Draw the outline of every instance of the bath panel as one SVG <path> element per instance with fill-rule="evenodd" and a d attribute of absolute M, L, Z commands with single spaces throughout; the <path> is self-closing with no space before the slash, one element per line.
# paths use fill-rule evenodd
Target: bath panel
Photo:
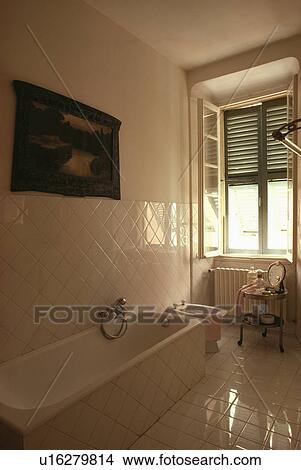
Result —
<path fill-rule="evenodd" d="M 188 324 L 163 326 L 159 325 L 130 325 L 127 335 L 116 342 L 110 342 L 101 336 L 98 328 L 93 328 L 17 359 L 8 362 L 0 368 L 0 378 L 3 385 L 0 395 L 0 412 L 2 425 L 10 430 L 9 442 L 13 448 L 36 449 L 52 449 L 97 448 L 108 449 L 129 448 L 143 433 L 193 386 L 204 376 L 204 357 L 205 339 L 203 326 L 194 319 Z M 53 377 L 57 377 L 64 360 L 69 355 L 73 352 L 71 360 L 53 386 Z M 44 375 L 42 370 L 47 370 L 47 363 L 51 366 Z M 7 448 L 8 443 L 3 441 L 3 447 Z M 50 389 L 48 395 L 44 392 Z"/>

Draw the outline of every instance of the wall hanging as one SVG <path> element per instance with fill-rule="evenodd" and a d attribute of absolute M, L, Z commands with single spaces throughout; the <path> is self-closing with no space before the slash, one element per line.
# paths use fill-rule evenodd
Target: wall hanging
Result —
<path fill-rule="evenodd" d="M 121 123 L 118 119 L 84 104 L 46 89 L 21 81 L 13 81 L 17 99 L 14 150 L 11 191 L 35 191 L 60 194 L 72 196 L 102 196 L 120 200 L 119 147 L 119 130 Z"/>

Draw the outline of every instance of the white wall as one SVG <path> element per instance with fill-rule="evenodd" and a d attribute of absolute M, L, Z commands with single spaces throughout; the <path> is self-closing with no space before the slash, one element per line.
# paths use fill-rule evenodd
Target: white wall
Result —
<path fill-rule="evenodd" d="M 0 57 L 0 116 L 1 128 L 0 151 L 0 362 L 75 333 L 88 326 L 89 322 L 79 325 L 77 319 L 66 325 L 54 325 L 46 318 L 41 325 L 33 325 L 33 305 L 82 305 L 111 303 L 119 296 L 125 296 L 131 304 L 155 305 L 160 311 L 170 303 L 189 297 L 189 215 L 188 170 L 181 176 L 188 163 L 188 115 L 186 80 L 184 72 L 81 0 L 5 0 L 1 2 L 0 37 L 1 42 Z M 28 23 L 48 57 L 77 100 L 117 117 L 122 121 L 120 136 L 121 190 L 122 200 L 118 202 L 99 198 L 71 198 L 42 194 L 18 194 L 9 192 L 14 133 L 15 99 L 12 84 L 13 79 L 24 80 L 66 95 L 66 91 L 26 27 Z M 157 215 L 164 213 L 164 218 L 158 222 Z"/>
<path fill-rule="evenodd" d="M 188 194 L 187 189 L 188 177 L 178 180 L 187 163 L 188 153 L 188 139 L 186 78 L 184 72 L 81 0 L 29 0 L 25 2 L 5 0 L 1 2 L 1 70 L 0 79 L 1 99 L 0 116 L 2 127 L 0 146 L 1 163 L 0 184 L 1 193 L 9 189 L 12 156 L 15 98 L 11 83 L 13 79 L 24 80 L 66 95 L 66 91 L 26 28 L 27 23 L 35 34 L 48 56 L 76 99 L 119 118 L 122 122 L 120 135 L 121 181 L 122 199 L 135 200 L 187 201 Z"/>

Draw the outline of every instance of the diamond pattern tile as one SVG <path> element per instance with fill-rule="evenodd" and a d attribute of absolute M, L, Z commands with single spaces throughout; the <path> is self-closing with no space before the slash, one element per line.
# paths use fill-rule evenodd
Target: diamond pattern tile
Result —
<path fill-rule="evenodd" d="M 189 204 L 140 201 L 117 201 L 94 198 L 66 198 L 58 196 L 23 195 L 7 193 L 0 200 L 0 334 L 0 363 L 81 330 L 75 323 L 68 328 L 39 325 L 29 326 L 33 306 L 39 303 L 54 305 L 59 303 L 74 304 L 101 304 L 112 303 L 116 297 L 125 296 L 129 303 L 154 305 L 160 311 L 170 304 L 183 298 L 189 299 Z M 19 325 L 27 325 L 23 330 Z"/>

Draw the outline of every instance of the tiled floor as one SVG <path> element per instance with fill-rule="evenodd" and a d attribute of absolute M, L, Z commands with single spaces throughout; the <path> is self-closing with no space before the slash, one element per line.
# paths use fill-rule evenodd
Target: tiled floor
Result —
<path fill-rule="evenodd" d="M 281 354 L 278 349 L 277 336 L 272 331 L 264 340 L 258 330 L 247 329 L 243 347 L 237 346 L 238 328 L 230 326 L 223 329 L 220 352 L 207 357 L 205 378 L 200 382 L 177 403 L 139 439 L 133 444 L 132 449 L 290 449 L 301 449 L 301 347 L 296 338 L 290 335 L 285 336 L 285 353 Z"/>

